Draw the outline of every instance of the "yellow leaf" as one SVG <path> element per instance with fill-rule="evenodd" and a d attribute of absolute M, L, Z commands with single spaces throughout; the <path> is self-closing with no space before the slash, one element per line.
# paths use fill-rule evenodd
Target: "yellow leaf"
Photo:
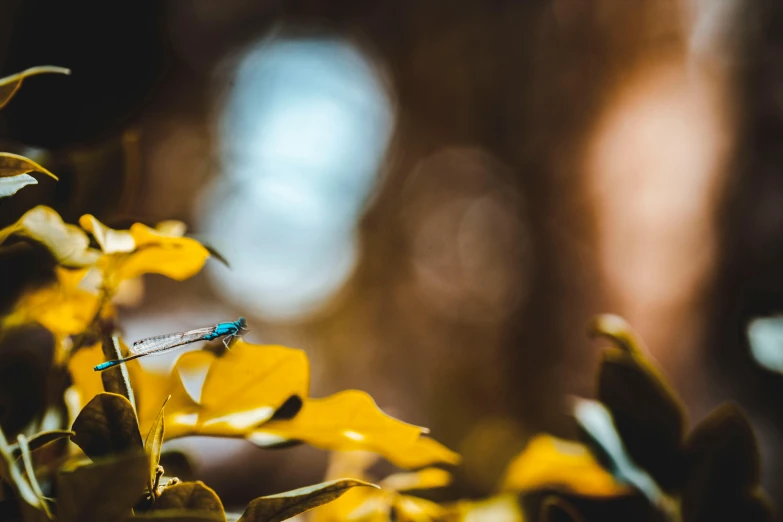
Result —
<path fill-rule="evenodd" d="M 408 447 L 404 449 L 400 449 L 399 454 L 395 463 L 402 468 L 413 469 L 428 465 L 435 463 L 444 463 L 453 465 L 457 465 L 461 460 L 461 456 L 448 448 L 434 439 L 422 436 L 417 439 Z"/>
<path fill-rule="evenodd" d="M 127 253 L 132 252 L 136 247 L 135 240 L 129 231 L 111 229 L 103 224 L 98 219 L 91 215 L 87 214 L 82 216 L 79 220 L 81 227 L 91 233 L 96 240 L 104 254 Z"/>
<path fill-rule="evenodd" d="M 380 484 L 382 488 L 400 491 L 418 489 L 427 489 L 443 487 L 451 483 L 451 474 L 444 470 L 436 468 L 427 468 L 416 472 L 398 473 L 386 477 Z"/>
<path fill-rule="evenodd" d="M 199 242 L 189 238 L 163 234 L 142 224 L 137 223 L 131 226 L 130 232 L 136 243 L 137 249 L 120 264 L 117 277 L 119 281 L 136 277 L 148 273 L 160 274 L 179 281 L 188 279 L 200 271 L 210 254 Z"/>
<path fill-rule="evenodd" d="M 503 483 L 503 491 L 528 491 L 555 488 L 581 495 L 600 497 L 611 497 L 630 493 L 629 489 L 617 483 L 609 473 L 605 471 L 584 446 L 547 435 L 538 435 L 531 440 L 525 449 L 509 464 Z"/>
<path fill-rule="evenodd" d="M 20 298 L 17 302 L 12 313 L 3 320 L 3 326 L 8 327 L 37 322 L 57 336 L 62 337 L 81 333 L 87 329 L 98 310 L 100 301 L 98 295 L 79 289 L 74 283 L 76 274 L 69 270 L 56 267 L 58 281 L 47 286 L 26 292 Z"/>
<path fill-rule="evenodd" d="M 424 499 L 407 495 L 396 495 L 392 503 L 397 519 L 401 522 L 433 522 L 442 520 L 446 513 L 445 509 L 439 505 L 431 501 Z"/>
<path fill-rule="evenodd" d="M 17 222 L 5 228 L 0 231 L 0 243 L 6 240 L 10 235 L 14 234 L 30 238 L 43 244 L 49 249 L 60 264 L 72 267 L 81 267 L 93 264 L 99 259 L 101 253 L 89 247 L 89 240 L 86 234 L 78 227 L 64 223 L 58 213 L 49 207 L 45 206 L 37 206 L 24 214 Z"/>
<path fill-rule="evenodd" d="M 262 425 L 247 436 L 248 440 L 260 446 L 270 446 L 290 440 L 299 440 L 323 449 L 342 451 L 363 450 L 377 453 L 398 466 L 408 464 L 405 453 L 408 449 L 415 446 L 421 435 L 426 429 L 399 421 L 383 413 L 368 394 L 355 390 L 347 390 L 322 399 L 306 399 L 300 412 L 290 420 L 275 420 Z"/>
<path fill-rule="evenodd" d="M 191 415 L 193 409 L 189 407 L 187 416 L 169 406 L 172 415 L 166 414 L 166 425 L 178 434 L 189 433 L 208 435 L 243 436 L 256 426 L 266 421 L 292 396 L 306 397 L 309 386 L 309 364 L 304 351 L 278 346 L 255 345 L 238 340 L 229 352 L 219 358 L 206 351 L 189 352 L 180 357 L 175 367 L 175 372 L 181 382 L 181 388 L 190 400 L 198 404 L 196 416 Z"/>
<path fill-rule="evenodd" d="M 58 180 L 57 176 L 37 163 L 23 156 L 6 152 L 0 152 L 0 178 L 15 176 L 32 172 L 40 172 Z"/>
<path fill-rule="evenodd" d="M 7 104 L 20 88 L 25 78 L 36 75 L 52 73 L 70 75 L 70 70 L 65 68 L 53 66 L 39 66 L 31 68 L 19 73 L 0 79 L 0 110 Z"/>
<path fill-rule="evenodd" d="M 462 500 L 445 508 L 449 511 L 449 515 L 446 519 L 452 522 L 481 522 L 485 521 L 500 522 L 524 522 L 524 516 L 515 494 L 502 494 L 488 499 L 475 501 L 471 500 Z"/>

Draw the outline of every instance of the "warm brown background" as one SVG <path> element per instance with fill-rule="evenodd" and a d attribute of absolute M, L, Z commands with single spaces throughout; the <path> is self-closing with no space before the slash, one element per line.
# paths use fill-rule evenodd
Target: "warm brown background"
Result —
<path fill-rule="evenodd" d="M 327 307 L 308 318 L 286 323 L 252 316 L 253 340 L 298 345 L 311 353 L 315 396 L 354 386 L 369 391 L 383 407 L 408 421 L 432 427 L 434 436 L 465 455 L 459 489 L 469 495 L 489 492 L 507 460 L 536 431 L 574 435 L 567 413 L 567 394 L 590 394 L 598 347 L 586 339 L 583 327 L 592 314 L 609 311 L 624 315 L 638 328 L 699 419 L 720 401 L 735 398 L 752 416 L 763 444 L 766 485 L 777 500 L 783 499 L 782 377 L 758 368 L 749 355 L 744 329 L 750 317 L 778 313 L 783 307 L 783 148 L 783 8 L 777 2 L 704 0 L 402 1 L 373 0 L 327 1 L 56 2 L 8 0 L 0 8 L 0 73 L 9 74 L 40 63 L 71 67 L 73 77 L 43 77 L 29 82 L 0 118 L 7 151 L 39 146 L 62 182 L 42 184 L 0 204 L 4 224 L 38 202 L 52 205 L 71 221 L 89 211 L 109 221 L 179 219 L 194 223 L 200 211 L 196 198 L 207 180 L 219 176 L 214 125 L 233 56 L 274 29 L 279 37 L 318 36 L 346 38 L 382 71 L 395 105 L 396 125 L 380 185 L 360 224 L 360 263 L 350 280 Z M 319 479 L 326 455 L 310 448 L 270 454 L 236 443 L 229 450 L 244 466 L 225 470 L 204 455 L 196 459 L 197 470 L 231 505 L 270 491 L 272 476 L 277 489 Z M 217 314 L 228 319 L 242 311 L 218 300 L 205 276 L 184 284 L 151 279 L 141 306 L 123 312 L 130 331 L 149 333 L 144 321 L 187 327 Z M 457 202 L 481 197 L 493 202 L 493 212 L 474 222 L 469 237 L 474 263 L 461 260 L 451 210 Z M 20 284 L 3 257 L 3 289 L 7 303 Z M 119 137 L 129 128 L 138 134 L 138 147 L 126 141 L 125 151 L 136 151 L 128 164 Z M 433 272 L 422 280 L 421 265 Z"/>

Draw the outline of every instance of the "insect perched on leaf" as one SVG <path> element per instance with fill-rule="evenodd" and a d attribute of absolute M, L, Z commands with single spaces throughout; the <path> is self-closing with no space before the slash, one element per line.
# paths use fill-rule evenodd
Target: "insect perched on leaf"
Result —
<path fill-rule="evenodd" d="M 247 324 L 244 316 L 235 321 L 219 323 L 215 326 L 150 337 L 135 342 L 129 349 L 131 355 L 123 358 L 104 362 L 94 367 L 94 371 L 102 371 L 122 363 L 148 355 L 154 356 L 188 344 L 200 341 L 210 341 L 222 337 L 227 350 L 233 340 L 242 336 L 247 329 Z"/>

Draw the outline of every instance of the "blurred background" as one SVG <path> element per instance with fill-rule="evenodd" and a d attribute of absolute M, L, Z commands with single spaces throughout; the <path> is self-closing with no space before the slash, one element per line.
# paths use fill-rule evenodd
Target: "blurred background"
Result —
<path fill-rule="evenodd" d="M 35 204 L 50 204 L 71 222 L 90 212 L 113 226 L 180 218 L 195 237 L 216 248 L 232 267 L 211 261 L 203 273 L 184 284 L 152 276 L 119 313 L 128 340 L 248 316 L 250 341 L 303 347 L 311 357 L 313 397 L 352 387 L 367 390 L 388 413 L 432 429 L 432 436 L 465 455 L 453 496 L 491 493 L 508 460 L 538 431 L 574 436 L 568 396 L 590 396 L 601 345 L 587 340 L 584 327 L 594 313 L 613 312 L 631 321 L 684 398 L 694 423 L 725 399 L 737 400 L 754 420 L 763 451 L 764 483 L 778 504 L 783 496 L 783 319 L 783 93 L 783 5 L 770 0 L 580 0 L 518 1 L 254 0 L 67 3 L 37 0 L 6 0 L 0 4 L 0 73 L 7 75 L 38 64 L 69 67 L 73 75 L 31 78 L 0 116 L 1 149 L 26 154 L 62 177 L 58 184 L 46 179 L 0 204 L 0 224 L 10 223 Z M 227 505 L 317 481 L 323 476 L 327 455 L 309 447 L 265 452 L 240 441 L 196 440 L 176 443 L 191 455 L 194 472 L 217 490 Z M 3 304 L 8 307 L 27 280 L 40 277 L 35 251 L 0 257 Z M 171 362 L 160 357 L 145 364 L 161 370 Z M 224 458 L 242 459 L 243 467 L 225 467 Z"/>

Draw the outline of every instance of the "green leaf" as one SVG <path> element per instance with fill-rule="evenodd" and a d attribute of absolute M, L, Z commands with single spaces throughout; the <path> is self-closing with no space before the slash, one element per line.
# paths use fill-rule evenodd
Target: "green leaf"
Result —
<path fill-rule="evenodd" d="M 582 522 L 583 518 L 579 514 L 574 507 L 564 500 L 557 497 L 551 496 L 546 498 L 542 504 L 539 518 L 541 522 Z"/>
<path fill-rule="evenodd" d="M 0 178 L 12 177 L 31 172 L 37 172 L 45 174 L 57 180 L 57 176 L 37 163 L 25 157 L 19 155 L 6 152 L 0 152 Z"/>
<path fill-rule="evenodd" d="M 719 407 L 694 428 L 686 443 L 689 467 L 682 493 L 682 505 L 685 522 L 708 520 L 718 514 L 737 511 L 742 504 L 746 503 L 747 497 L 757 489 L 760 481 L 760 463 L 756 440 L 751 426 L 745 415 L 735 404 L 727 403 Z"/>
<path fill-rule="evenodd" d="M 27 441 L 30 451 L 33 452 L 41 448 L 50 443 L 60 439 L 72 436 L 75 432 L 68 430 L 51 430 L 47 431 L 41 432 L 29 438 Z M 15 458 L 19 458 L 22 454 L 19 444 L 15 443 L 10 445 L 10 453 Z"/>
<path fill-rule="evenodd" d="M 139 500 L 145 488 L 148 464 L 148 457 L 142 452 L 99 462 L 78 468 L 73 471 L 60 473 L 58 477 L 58 487 L 57 508 L 58 522 L 105 522 L 125 519 L 130 513 L 132 508 Z"/>
<path fill-rule="evenodd" d="M 148 487 L 151 494 L 155 496 L 155 485 L 157 474 L 157 469 L 159 465 L 164 434 L 164 409 L 166 404 L 171 397 L 170 394 L 164 401 L 159 413 L 148 433 L 145 442 L 145 449 L 150 458 L 150 465 Z"/>
<path fill-rule="evenodd" d="M 278 522 L 286 520 L 306 511 L 332 501 L 338 498 L 351 488 L 358 487 L 370 487 L 379 488 L 377 485 L 354 479 L 338 479 L 274 495 L 257 498 L 250 503 L 238 522 Z"/>
<path fill-rule="evenodd" d="M 142 442 L 135 413 L 131 403 L 123 396 L 111 393 L 99 393 L 81 411 L 74 422 L 72 429 L 75 433 L 71 438 L 91 459 L 143 449 Z"/>
<path fill-rule="evenodd" d="M 606 351 L 599 371 L 597 397 L 611 412 L 615 425 L 629 455 L 637 464 L 649 472 L 664 489 L 671 491 L 680 485 L 684 463 L 683 442 L 686 426 L 686 415 L 680 399 L 653 369 L 647 361 L 621 350 L 613 348 Z"/>
<path fill-rule="evenodd" d="M 36 75 L 53 73 L 60 74 L 70 75 L 70 70 L 65 68 L 53 66 L 39 66 L 31 68 L 19 73 L 0 79 L 0 109 L 2 109 L 14 96 L 21 86 L 25 78 Z"/>
<path fill-rule="evenodd" d="M 221 520 L 225 520 L 224 509 L 220 499 L 213 490 L 200 481 L 194 482 L 183 482 L 170 486 L 165 487 L 153 506 L 154 511 L 173 510 L 184 510 L 205 513 L 219 513 L 221 516 Z"/>
<path fill-rule="evenodd" d="M 28 174 L 19 174 L 19 175 L 7 177 L 0 177 L 0 198 L 8 197 L 13 195 L 25 186 L 37 184 L 37 180 Z"/>

